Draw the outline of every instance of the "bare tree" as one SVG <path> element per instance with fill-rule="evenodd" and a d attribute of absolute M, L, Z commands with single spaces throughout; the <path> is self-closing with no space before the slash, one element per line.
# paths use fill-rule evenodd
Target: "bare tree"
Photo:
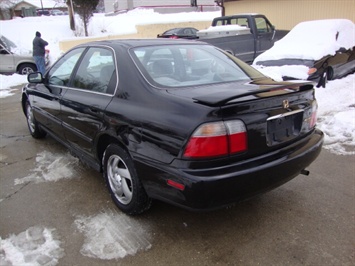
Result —
<path fill-rule="evenodd" d="M 93 15 L 93 13 L 97 6 L 99 2 L 99 0 L 73 0 L 73 4 L 77 13 L 78 13 L 82 20 L 84 25 L 85 35 L 86 36 L 88 36 L 88 32 L 87 27 L 91 18 Z"/>
<path fill-rule="evenodd" d="M 2 20 L 6 19 L 6 15 L 4 14 L 8 13 L 10 17 L 10 19 L 12 19 L 14 15 L 14 8 L 18 1 L 14 0 L 0 0 L 0 19 Z"/>
<path fill-rule="evenodd" d="M 215 3 L 222 8 L 222 16 L 225 16 L 225 13 L 224 0 L 215 0 Z"/>
<path fill-rule="evenodd" d="M 66 2 L 68 9 L 69 17 L 70 27 L 72 31 L 75 31 L 75 28 L 74 13 L 72 0 L 67 0 Z"/>

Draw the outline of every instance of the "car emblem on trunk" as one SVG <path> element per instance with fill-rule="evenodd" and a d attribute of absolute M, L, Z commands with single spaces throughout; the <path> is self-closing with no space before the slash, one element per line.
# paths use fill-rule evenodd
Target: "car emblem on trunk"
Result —
<path fill-rule="evenodd" d="M 287 100 L 283 100 L 282 105 L 283 103 L 283 108 L 287 109 L 288 107 L 289 109 L 289 101 Z"/>

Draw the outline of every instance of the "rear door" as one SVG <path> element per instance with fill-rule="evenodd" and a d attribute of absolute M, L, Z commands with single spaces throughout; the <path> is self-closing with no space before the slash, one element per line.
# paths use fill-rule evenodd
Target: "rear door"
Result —
<path fill-rule="evenodd" d="M 81 60 L 70 82 L 70 88 L 67 88 L 61 100 L 61 119 L 63 122 L 64 133 L 67 140 L 72 147 L 85 151 L 90 155 L 92 152 L 94 137 L 105 127 L 104 112 L 107 106 L 111 100 L 117 86 L 117 73 L 115 63 L 115 55 L 113 50 L 107 47 L 99 46 L 88 48 Z"/>

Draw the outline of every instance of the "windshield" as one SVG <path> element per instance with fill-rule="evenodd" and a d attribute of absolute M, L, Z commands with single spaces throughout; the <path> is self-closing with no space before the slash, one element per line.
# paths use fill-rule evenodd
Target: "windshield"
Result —
<path fill-rule="evenodd" d="M 4 36 L 0 35 L 0 39 L 1 45 L 3 45 L 7 50 L 11 52 L 15 47 L 16 49 L 16 45 L 11 41 Z"/>
<path fill-rule="evenodd" d="M 234 57 L 221 51 L 213 46 L 200 44 L 194 44 L 190 45 L 166 45 L 142 47 L 134 48 L 132 52 L 132 56 L 141 71 L 148 81 L 157 86 L 170 87 L 178 87 L 204 85 L 226 82 L 245 81 L 249 81 L 253 79 L 263 77 L 261 73 Z"/>

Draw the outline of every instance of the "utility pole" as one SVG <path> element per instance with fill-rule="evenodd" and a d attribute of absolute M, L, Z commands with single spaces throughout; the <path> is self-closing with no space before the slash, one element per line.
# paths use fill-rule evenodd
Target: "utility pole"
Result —
<path fill-rule="evenodd" d="M 74 15 L 73 0 L 67 0 L 66 3 L 68 7 L 69 17 L 70 23 L 70 27 L 72 31 L 75 31 L 75 24 Z"/>

